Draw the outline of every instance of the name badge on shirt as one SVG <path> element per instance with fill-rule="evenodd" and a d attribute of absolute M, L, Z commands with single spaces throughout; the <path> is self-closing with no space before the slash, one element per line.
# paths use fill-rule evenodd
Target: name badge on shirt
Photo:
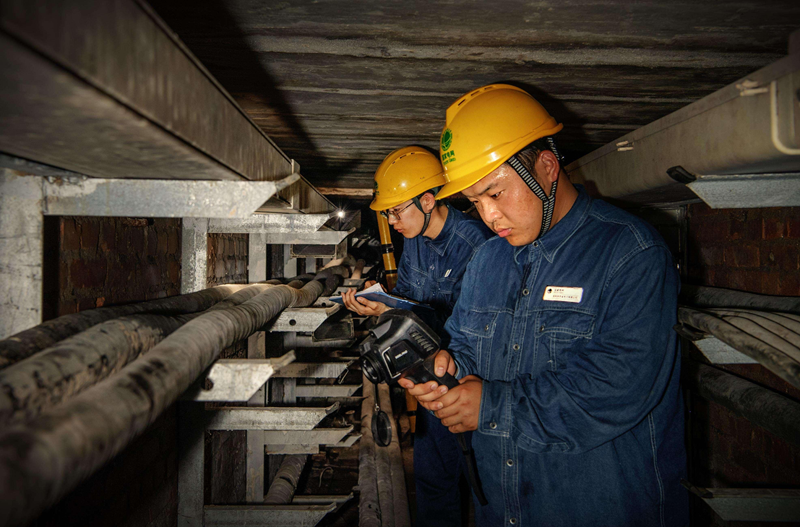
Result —
<path fill-rule="evenodd" d="M 543 298 L 544 301 L 554 301 L 576 303 L 580 303 L 582 298 L 583 288 L 579 287 L 547 286 L 544 293 Z"/>

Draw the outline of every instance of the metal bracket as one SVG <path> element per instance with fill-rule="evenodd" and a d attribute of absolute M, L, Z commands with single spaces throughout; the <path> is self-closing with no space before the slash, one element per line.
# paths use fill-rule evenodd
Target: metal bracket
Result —
<path fill-rule="evenodd" d="M 184 395 L 181 399 L 206 402 L 247 402 L 256 392 L 279 369 L 287 366 L 295 360 L 294 352 L 292 351 L 276 359 L 222 359 L 215 362 L 204 377 L 199 378 L 195 383 Z M 204 389 L 206 378 L 212 382 L 212 386 L 209 390 Z"/>
<path fill-rule="evenodd" d="M 270 325 L 264 327 L 265 331 L 278 332 L 313 332 L 326 320 L 343 306 L 339 304 L 329 307 L 286 308 Z"/>
<path fill-rule="evenodd" d="M 757 364 L 757 361 L 733 348 L 716 338 L 710 336 L 693 342 L 693 343 L 712 364 Z"/>
<path fill-rule="evenodd" d="M 235 525 L 255 525 L 267 527 L 311 527 L 320 522 L 324 516 L 337 508 L 337 503 L 333 502 L 326 505 L 233 505 L 205 505 L 204 510 L 204 527 L 219 527 Z"/>
<path fill-rule="evenodd" d="M 273 431 L 296 430 L 306 431 L 311 430 L 325 418 L 339 408 L 339 403 L 335 403 L 327 407 L 304 408 L 290 407 L 232 407 L 213 409 L 207 413 L 212 417 L 207 421 L 206 430 L 244 430 Z"/>
<path fill-rule="evenodd" d="M 323 245 L 336 245 L 342 242 L 348 236 L 353 233 L 356 229 L 351 229 L 346 231 L 321 230 L 313 232 L 303 232 L 297 231 L 293 232 L 273 233 L 267 233 L 267 243 L 272 244 L 300 244 Z M 232 231 L 235 232 L 243 232 L 241 231 Z"/>
<path fill-rule="evenodd" d="M 296 397 L 311 398 L 348 397 L 352 396 L 362 385 L 302 385 L 298 384 L 295 388 L 295 393 Z"/>
<path fill-rule="evenodd" d="M 208 181 L 131 179 L 107 179 L 83 177 L 49 177 L 42 180 L 43 210 L 44 215 L 83 216 L 227 218 L 247 218 L 277 192 L 291 185 L 299 179 L 299 175 L 292 175 L 277 181 Z"/>
<path fill-rule="evenodd" d="M 290 255 L 295 258 L 330 258 L 335 259 L 344 258 L 347 254 L 347 241 L 343 239 L 338 245 L 318 244 L 294 244 L 290 245 Z"/>
<path fill-rule="evenodd" d="M 273 377 L 280 378 L 337 378 L 355 361 L 351 359 L 341 361 L 335 361 L 319 363 L 295 362 L 284 367 L 280 371 L 275 373 Z"/>
<path fill-rule="evenodd" d="M 354 498 L 352 493 L 348 495 L 295 495 L 292 500 L 292 503 L 296 505 L 314 505 L 312 504 L 326 505 L 330 503 L 334 503 L 338 506 L 340 506 Z"/>
<path fill-rule="evenodd" d="M 330 215 L 324 214 L 254 214 L 242 219 L 226 218 L 210 218 L 208 225 L 208 233 L 261 233 L 271 235 L 290 235 L 301 238 L 317 231 L 328 221 Z M 265 243 L 284 243 L 269 240 Z"/>
<path fill-rule="evenodd" d="M 297 446 L 318 448 L 319 445 L 334 446 L 338 446 L 347 435 L 354 429 L 352 425 L 346 428 L 317 428 L 312 430 L 302 431 L 289 430 L 271 431 L 267 431 L 263 432 L 264 442 L 267 454 L 284 454 L 289 453 L 281 447 L 286 446 Z M 301 452 L 291 452 L 294 453 L 305 453 L 305 449 Z"/>
<path fill-rule="evenodd" d="M 800 205 L 800 173 L 757 174 L 725 175 L 699 175 L 696 180 L 686 186 L 712 208 L 739 208 L 796 206 Z"/>
<path fill-rule="evenodd" d="M 683 484 L 693 493 L 702 499 L 724 522 L 795 522 L 800 521 L 800 490 L 792 489 L 753 489 L 699 488 L 684 481 Z"/>
<path fill-rule="evenodd" d="M 361 434 L 354 434 L 346 437 L 338 443 L 334 445 L 327 445 L 331 448 L 348 448 L 352 446 L 361 438 Z"/>

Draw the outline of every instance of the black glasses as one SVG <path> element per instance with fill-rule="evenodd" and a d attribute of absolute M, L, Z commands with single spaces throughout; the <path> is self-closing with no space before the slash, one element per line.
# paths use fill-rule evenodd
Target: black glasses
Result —
<path fill-rule="evenodd" d="M 400 221 L 400 214 L 414 204 L 412 200 L 412 203 L 410 203 L 406 206 L 399 210 L 393 211 L 395 210 L 390 210 L 380 211 L 380 214 L 385 218 L 389 219 L 390 217 L 396 220 L 396 221 Z"/>

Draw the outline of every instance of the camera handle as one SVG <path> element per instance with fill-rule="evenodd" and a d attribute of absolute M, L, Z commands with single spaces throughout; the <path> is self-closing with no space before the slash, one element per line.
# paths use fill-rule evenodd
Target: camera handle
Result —
<path fill-rule="evenodd" d="M 488 502 L 484 494 L 478 477 L 474 453 L 470 445 L 468 445 L 466 436 L 462 433 L 457 433 L 456 437 L 465 459 L 467 470 L 467 475 L 468 481 L 480 505 L 485 506 Z M 436 354 L 432 354 L 424 360 L 422 370 L 419 375 L 414 375 L 414 377 L 424 377 L 424 379 L 416 380 L 410 376 L 406 377 L 417 384 L 424 383 L 432 380 L 441 385 L 445 385 L 449 390 L 459 386 L 459 382 L 454 376 L 447 372 L 440 376 L 436 376 L 434 372 L 434 365 Z"/>

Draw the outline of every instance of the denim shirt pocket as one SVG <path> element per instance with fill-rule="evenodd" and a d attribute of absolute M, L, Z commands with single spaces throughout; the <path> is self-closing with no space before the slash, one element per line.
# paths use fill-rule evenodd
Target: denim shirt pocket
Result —
<path fill-rule="evenodd" d="M 564 308 L 546 309 L 539 312 L 536 324 L 536 335 L 540 340 L 538 358 L 547 362 L 542 366 L 542 370 L 558 371 L 559 364 L 564 364 L 566 360 L 566 354 L 575 348 L 583 345 L 582 341 L 590 340 L 593 334 L 595 322 L 595 315 L 585 310 Z"/>
<path fill-rule="evenodd" d="M 453 290 L 455 286 L 455 280 L 448 278 L 440 277 L 435 280 L 435 286 L 436 290 L 432 292 L 438 302 L 449 307 L 452 307 L 452 300 Z"/>
<path fill-rule="evenodd" d="M 419 301 L 423 301 L 429 297 L 426 294 L 426 283 L 428 276 L 425 272 L 409 264 L 408 269 L 409 271 L 407 280 L 414 293 L 413 299 Z"/>
<path fill-rule="evenodd" d="M 472 310 L 468 312 L 461 327 L 462 332 L 470 337 L 472 347 L 475 351 L 476 362 L 478 367 L 477 374 L 483 378 L 491 378 L 490 371 L 492 345 L 496 327 L 497 318 L 499 313 L 495 311 L 480 312 Z"/>

